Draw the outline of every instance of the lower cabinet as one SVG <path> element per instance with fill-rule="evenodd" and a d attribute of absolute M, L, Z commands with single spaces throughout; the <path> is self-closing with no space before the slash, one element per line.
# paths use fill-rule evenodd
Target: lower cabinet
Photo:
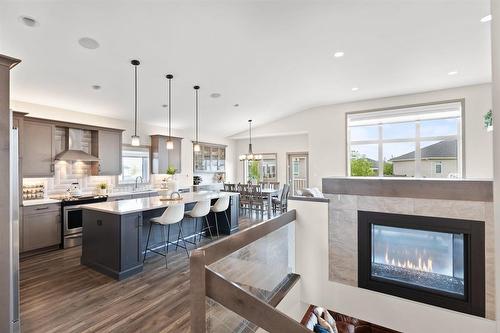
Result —
<path fill-rule="evenodd" d="M 51 204 L 47 205 L 42 205 L 23 207 L 23 214 L 21 222 L 20 234 L 21 242 L 21 251 L 24 252 L 57 245 L 61 244 L 61 216 L 60 205 L 56 204 Z"/>

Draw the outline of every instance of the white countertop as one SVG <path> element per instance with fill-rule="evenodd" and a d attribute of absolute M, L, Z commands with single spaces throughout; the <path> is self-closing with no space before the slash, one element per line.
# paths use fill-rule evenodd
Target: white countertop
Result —
<path fill-rule="evenodd" d="M 105 202 L 82 205 L 81 207 L 85 209 L 120 215 L 168 207 L 169 206 L 179 204 L 187 204 L 209 199 L 215 199 L 224 196 L 240 195 L 239 193 L 227 192 L 203 191 L 198 192 L 182 193 L 182 200 L 170 201 L 161 201 L 159 196 L 152 197 L 109 202 Z"/>
<path fill-rule="evenodd" d="M 159 190 L 153 189 L 149 190 L 145 190 L 131 191 L 123 191 L 121 192 L 119 191 L 106 194 L 109 196 L 107 197 L 117 197 L 131 195 L 137 194 L 154 193 L 158 193 Z"/>
<path fill-rule="evenodd" d="M 49 204 L 60 203 L 61 201 L 61 200 L 46 198 L 42 199 L 40 199 L 24 200 L 22 205 L 25 207 L 30 206 L 40 205 Z"/>

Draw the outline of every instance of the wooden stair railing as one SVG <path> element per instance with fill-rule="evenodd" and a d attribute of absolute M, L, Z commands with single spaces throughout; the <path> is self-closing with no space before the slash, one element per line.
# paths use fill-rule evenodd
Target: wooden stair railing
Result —
<path fill-rule="evenodd" d="M 206 297 L 209 297 L 240 316 L 271 333 L 285 332 L 294 333 L 306 333 L 310 332 L 307 328 L 267 303 L 261 300 L 207 267 L 209 265 L 222 258 L 271 233 L 296 220 L 296 210 L 291 210 L 275 218 L 257 224 L 249 228 L 191 252 L 190 263 L 191 324 L 191 333 L 206 333 Z"/>

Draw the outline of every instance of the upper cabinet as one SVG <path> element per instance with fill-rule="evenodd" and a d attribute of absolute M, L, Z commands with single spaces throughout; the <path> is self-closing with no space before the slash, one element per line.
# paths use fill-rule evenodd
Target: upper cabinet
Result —
<path fill-rule="evenodd" d="M 120 175 L 122 172 L 122 130 L 108 130 L 100 129 L 93 132 L 92 147 L 92 155 L 98 157 L 99 161 L 92 171 L 92 175 Z"/>
<path fill-rule="evenodd" d="M 55 125 L 48 122 L 32 120 L 27 118 L 23 121 L 22 138 L 22 155 L 23 161 L 22 165 L 23 177 L 50 177 L 54 175 L 55 136 Z"/>
<path fill-rule="evenodd" d="M 176 168 L 178 174 L 181 172 L 181 152 L 182 138 L 176 137 L 170 137 L 174 144 L 174 149 L 170 150 L 167 150 L 166 145 L 168 138 L 167 136 L 157 135 L 151 135 L 151 174 L 165 174 L 168 168 L 172 167 Z"/>
<path fill-rule="evenodd" d="M 201 148 L 199 152 L 193 152 L 193 164 L 194 172 L 225 172 L 225 168 L 226 146 L 222 145 L 203 143 L 199 143 Z"/>

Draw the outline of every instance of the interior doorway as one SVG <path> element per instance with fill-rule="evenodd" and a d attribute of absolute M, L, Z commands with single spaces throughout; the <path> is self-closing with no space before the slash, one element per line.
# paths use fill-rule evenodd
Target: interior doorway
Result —
<path fill-rule="evenodd" d="M 301 190 L 309 186 L 309 167 L 308 152 L 301 152 L 299 153 L 287 153 L 287 181 L 290 186 L 290 193 L 293 195 L 298 195 Z"/>

